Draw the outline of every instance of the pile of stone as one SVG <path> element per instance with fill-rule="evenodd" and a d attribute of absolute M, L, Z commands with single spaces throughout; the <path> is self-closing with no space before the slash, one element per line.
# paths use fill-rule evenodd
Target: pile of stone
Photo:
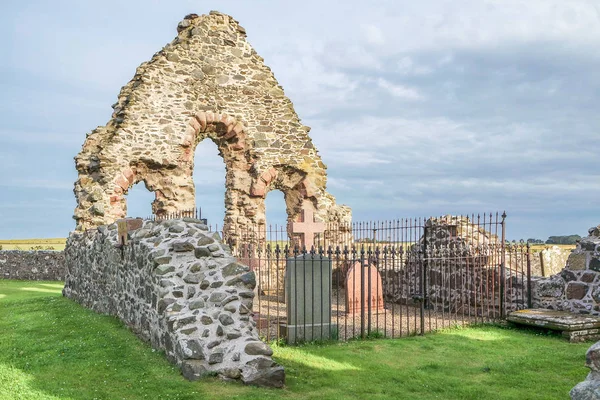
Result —
<path fill-rule="evenodd" d="M 397 303 L 408 304 L 424 300 L 421 281 L 422 276 L 426 276 L 425 288 L 429 306 L 439 311 L 464 312 L 467 308 L 492 310 L 500 313 L 500 282 L 502 278 L 500 269 L 503 248 L 507 254 L 523 253 L 524 249 L 511 246 L 503 246 L 497 235 L 486 230 L 484 224 L 474 223 L 469 217 L 447 215 L 437 218 L 429 218 L 425 224 L 425 232 L 418 242 L 401 255 L 396 262 L 402 265 L 389 269 L 384 267 L 383 282 L 385 296 Z M 516 257 L 505 256 L 504 296 L 508 310 L 521 308 L 525 298 L 524 276 L 517 266 Z M 426 272 L 421 271 L 426 264 Z"/>
<path fill-rule="evenodd" d="M 284 369 L 271 359 L 272 350 L 259 339 L 255 323 L 251 317 L 256 282 L 254 273 L 246 266 L 238 263 L 216 233 L 208 232 L 208 227 L 196 219 L 185 218 L 158 222 L 138 220 L 138 224 L 129 224 L 131 230 L 123 240 L 118 237 L 117 223 L 84 232 L 75 232 L 69 237 L 65 251 L 67 273 L 64 295 L 98 312 L 117 316 L 142 338 L 149 341 L 154 348 L 164 351 L 169 360 L 178 365 L 186 378 L 193 380 L 208 374 L 217 374 L 226 379 L 238 379 L 248 384 L 281 387 L 284 383 Z"/>

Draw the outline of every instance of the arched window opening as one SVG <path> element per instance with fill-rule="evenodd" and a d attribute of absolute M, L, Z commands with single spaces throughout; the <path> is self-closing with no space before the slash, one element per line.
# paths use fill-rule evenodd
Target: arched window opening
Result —
<path fill-rule="evenodd" d="M 127 217 L 134 218 L 146 218 L 152 216 L 152 202 L 154 201 L 155 197 L 154 193 L 148 190 L 143 182 L 139 182 L 129 189 L 126 196 L 127 208 Z"/>
<path fill-rule="evenodd" d="M 278 190 L 272 190 L 267 193 L 265 201 L 266 231 L 266 237 L 268 242 L 274 243 L 276 242 L 280 244 L 288 240 L 287 229 L 287 214 L 284 193 Z"/>
<path fill-rule="evenodd" d="M 201 209 L 202 218 L 206 218 L 210 227 L 216 230 L 222 229 L 225 213 L 225 182 L 226 172 L 224 160 L 220 155 L 216 144 L 207 138 L 197 145 L 195 152 L 194 159 L 193 180 L 195 188 L 196 202 L 196 207 Z"/>

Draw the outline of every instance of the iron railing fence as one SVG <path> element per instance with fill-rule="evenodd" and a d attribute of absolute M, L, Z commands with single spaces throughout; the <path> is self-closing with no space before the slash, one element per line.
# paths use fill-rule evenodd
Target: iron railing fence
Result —
<path fill-rule="evenodd" d="M 501 320 L 507 312 L 531 306 L 530 247 L 524 243 L 508 243 L 505 239 L 506 215 L 490 214 L 361 222 L 345 225 L 328 223 L 324 233 L 315 235 L 314 246 L 309 249 L 301 247 L 301 237 L 289 232 L 287 226 L 259 226 L 232 232 L 220 232 L 216 226 L 211 230 L 219 232 L 240 262 L 247 265 L 255 272 L 257 287 L 253 307 L 254 316 L 260 335 L 268 340 L 286 336 L 298 340 L 328 339 L 335 337 L 342 340 L 368 336 L 399 337 L 415 335 L 452 326 Z"/>
<path fill-rule="evenodd" d="M 155 221 L 175 219 L 188 218 L 193 218 L 201 221 L 205 224 L 207 224 L 207 219 L 202 217 L 202 208 L 195 208 L 193 209 L 185 210 L 181 210 L 170 213 L 163 214 L 159 215 L 153 214 L 145 218 L 147 220 Z"/>

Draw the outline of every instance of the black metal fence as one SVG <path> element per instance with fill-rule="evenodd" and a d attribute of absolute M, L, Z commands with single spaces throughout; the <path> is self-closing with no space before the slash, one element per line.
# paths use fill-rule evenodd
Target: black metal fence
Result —
<path fill-rule="evenodd" d="M 417 335 L 443 328 L 502 319 L 509 311 L 531 307 L 530 268 L 530 247 L 524 243 L 509 243 L 505 240 L 506 216 L 497 214 L 449 216 L 360 223 L 348 225 L 328 224 L 324 233 L 315 235 L 315 246 L 309 249 L 301 248 L 299 238 L 281 226 L 259 226 L 224 238 L 237 258 L 255 272 L 257 285 L 253 308 L 254 316 L 260 335 L 267 340 L 285 337 L 290 341 L 338 338 L 344 340 L 356 337 L 399 337 Z"/>
<path fill-rule="evenodd" d="M 451 216 L 378 222 L 357 223 L 350 226 L 329 225 L 324 233 L 315 238 L 316 247 L 302 250 L 294 238 L 287 240 L 287 227 L 261 227 L 259 232 L 244 232 L 235 236 L 242 239 L 230 244 L 235 255 L 255 271 L 258 288 L 254 306 L 255 317 L 259 331 L 268 340 L 289 334 L 287 325 L 296 326 L 298 321 L 287 321 L 290 316 L 289 307 L 313 307 L 309 298 L 300 295 L 303 304 L 296 304 L 299 300 L 285 292 L 294 289 L 290 284 L 289 268 L 298 269 L 298 258 L 311 271 L 316 267 L 305 260 L 317 260 L 317 271 L 322 268 L 322 260 L 327 259 L 331 266 L 331 287 L 315 287 L 307 289 L 307 294 L 325 289 L 331 293 L 331 323 L 333 335 L 341 339 L 370 336 L 397 337 L 414 335 L 451 326 L 502 319 L 507 312 L 528 307 L 530 303 L 530 249 L 526 243 L 506 243 L 505 238 L 505 216 L 489 214 L 482 216 Z M 293 280 L 305 290 L 307 285 Z M 308 332 L 311 339 L 309 322 Z"/>
<path fill-rule="evenodd" d="M 192 218 L 200 220 L 205 224 L 208 224 L 207 219 L 202 217 L 202 212 L 201 208 L 195 208 L 195 209 L 175 211 L 175 212 L 158 215 L 153 214 L 147 217 L 146 216 L 146 220 L 156 221 L 173 219 L 186 218 Z"/>

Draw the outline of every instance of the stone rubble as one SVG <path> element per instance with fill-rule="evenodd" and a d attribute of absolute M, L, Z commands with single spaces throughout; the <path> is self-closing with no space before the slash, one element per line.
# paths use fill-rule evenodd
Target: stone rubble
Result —
<path fill-rule="evenodd" d="M 118 244 L 116 223 L 93 230 L 72 233 L 68 239 L 65 254 L 67 272 L 64 295 L 97 312 L 117 316 L 140 337 L 150 342 L 153 348 L 164 351 L 168 359 L 179 366 L 184 377 L 193 380 L 215 373 L 225 379 L 240 380 L 247 384 L 283 387 L 285 376 L 284 369 L 271 359 L 272 349 L 260 340 L 251 313 L 254 297 L 255 277 L 248 267 L 238 263 L 216 233 L 209 232 L 207 226 L 192 217 L 158 222 L 144 221 L 140 229 L 131 232 L 129 242 L 121 248 Z"/>

